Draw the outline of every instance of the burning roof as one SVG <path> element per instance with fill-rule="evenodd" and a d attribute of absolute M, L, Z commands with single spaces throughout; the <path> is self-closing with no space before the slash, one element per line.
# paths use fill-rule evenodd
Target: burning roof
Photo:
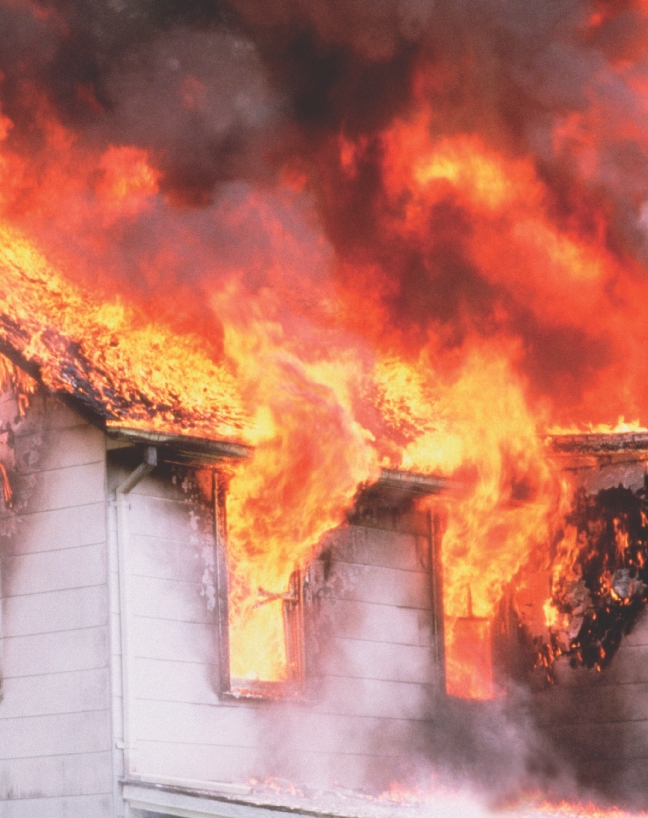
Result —
<path fill-rule="evenodd" d="M 571 434 L 567 433 L 552 435 L 549 439 L 550 448 L 556 455 L 565 455 L 573 459 L 582 454 L 594 455 L 600 459 L 612 454 L 632 454 L 636 455 L 635 459 L 648 459 L 648 431 L 638 428 L 631 431 L 613 431 Z"/>
<path fill-rule="evenodd" d="M 68 281 L 18 235 L 4 228 L 0 233 L 0 277 L 3 293 L 0 303 L 0 350 L 12 361 L 65 400 L 73 402 L 76 408 L 103 422 L 117 421 L 132 428 L 191 434 L 195 437 L 240 442 L 245 436 L 246 416 L 233 374 L 209 358 L 196 336 L 172 337 L 166 329 L 118 301 L 98 302 Z"/>

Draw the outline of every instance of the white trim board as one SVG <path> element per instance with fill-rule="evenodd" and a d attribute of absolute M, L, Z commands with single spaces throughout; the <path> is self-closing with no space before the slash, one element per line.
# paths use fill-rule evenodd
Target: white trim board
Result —
<path fill-rule="evenodd" d="M 221 801 L 211 797 L 174 792 L 145 785 L 141 786 L 129 782 L 123 786 L 123 798 L 131 809 L 152 812 L 160 812 L 166 815 L 187 818 L 275 818 L 288 815 L 298 816 L 302 814 L 294 810 L 270 809 L 260 806 Z"/>

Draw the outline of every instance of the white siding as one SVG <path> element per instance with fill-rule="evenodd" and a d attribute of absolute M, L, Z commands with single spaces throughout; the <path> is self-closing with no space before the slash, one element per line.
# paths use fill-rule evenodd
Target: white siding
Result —
<path fill-rule="evenodd" d="M 213 612 L 210 608 L 213 552 L 213 520 L 209 503 L 196 502 L 193 491 L 187 494 L 180 483 L 172 484 L 172 467 L 161 467 L 139 485 L 129 497 L 130 601 L 133 697 L 134 773 L 143 776 L 220 781 L 248 779 L 259 769 L 255 764 L 259 739 L 254 708 L 220 702 L 213 679 L 217 678 Z M 112 484 L 116 484 L 126 475 L 126 471 L 113 473 Z"/>
<path fill-rule="evenodd" d="M 52 398 L 39 393 L 22 420 L 11 400 L 0 403 L 0 423 L 14 431 L 11 471 L 15 498 L 14 510 L 2 512 L 4 536 L 0 537 L 0 567 L 2 582 L 3 699 L 0 705 L 0 814 L 5 818 L 100 818 L 112 816 L 112 725 L 110 709 L 106 535 L 105 435 Z"/>
<path fill-rule="evenodd" d="M 548 732 L 573 762 L 583 784 L 603 789 L 612 797 L 626 797 L 627 793 L 644 791 L 648 785 L 648 658 L 648 610 L 644 610 L 631 634 L 623 637 L 619 648 L 608 666 L 600 672 L 583 668 L 573 670 L 565 660 L 559 660 L 557 667 L 557 685 L 537 695 L 538 718 Z"/>
<path fill-rule="evenodd" d="M 13 797 L 0 805 L 0 818 L 103 818 L 111 815 L 112 803 L 112 796 L 101 794 L 69 796 L 49 795 L 44 796 L 39 793 L 33 797 Z M 32 777 L 37 778 L 37 770 Z"/>
<path fill-rule="evenodd" d="M 401 754 L 422 745 L 421 732 L 430 713 L 435 674 L 431 661 L 431 612 L 426 539 L 408 534 L 350 527 L 329 537 L 333 568 L 326 583 L 326 597 L 317 617 L 330 649 L 318 656 L 318 675 L 307 698 L 299 703 L 220 699 L 218 693 L 218 662 L 211 592 L 213 549 L 213 523 L 210 501 L 182 488 L 182 473 L 173 485 L 169 466 L 154 471 L 130 494 L 129 549 L 133 669 L 133 716 L 135 774 L 143 778 L 213 782 L 245 782 L 271 775 L 314 784 L 337 781 L 341 786 L 360 787 L 369 775 L 396 769 Z M 113 469 L 110 481 L 114 486 L 127 475 L 127 469 Z"/>
<path fill-rule="evenodd" d="M 321 653 L 315 664 L 321 676 L 318 696 L 308 720 L 300 719 L 299 732 L 317 737 L 317 741 L 308 743 L 303 767 L 324 769 L 326 778 L 351 788 L 366 786 L 368 782 L 398 780 L 400 760 L 412 757 L 425 742 L 426 721 L 433 715 L 437 673 L 432 658 L 431 580 L 429 573 L 429 545 L 427 538 L 405 533 L 350 525 L 330 533 L 325 540 L 326 551 L 310 570 L 317 613 L 312 625 Z"/>

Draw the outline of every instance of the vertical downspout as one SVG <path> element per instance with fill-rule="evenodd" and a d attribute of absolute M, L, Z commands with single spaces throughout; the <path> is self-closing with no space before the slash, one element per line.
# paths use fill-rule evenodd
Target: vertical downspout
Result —
<path fill-rule="evenodd" d="M 124 777 L 129 778 L 134 771 L 132 763 L 133 747 L 131 732 L 131 633 L 130 618 L 129 513 L 130 505 L 128 496 L 138 483 L 154 469 L 157 464 L 157 451 L 155 447 L 147 447 L 144 452 L 144 460 L 116 490 L 117 543 L 119 590 L 122 695 L 122 728 L 124 763 Z"/>
<path fill-rule="evenodd" d="M 2 563 L 0 560 L 0 704 L 3 700 L 4 696 L 4 644 L 5 639 L 4 632 L 3 615 L 2 611 L 3 607 L 2 582 Z"/>
<path fill-rule="evenodd" d="M 441 553 L 441 543 L 443 533 L 440 514 L 427 510 L 427 522 L 430 557 L 430 584 L 432 608 L 432 640 L 434 659 L 437 669 L 438 677 L 438 692 L 442 697 L 446 691 L 444 618 L 442 562 Z"/>
<path fill-rule="evenodd" d="M 225 482 L 222 476 L 218 471 L 213 471 L 213 486 L 216 574 L 216 626 L 218 645 L 219 680 L 218 680 L 219 694 L 229 693 L 231 689 L 229 635 L 229 592 L 226 535 L 226 523 Z"/>
<path fill-rule="evenodd" d="M 4 695 L 4 687 L 3 683 L 4 673 L 4 632 L 2 612 L 2 576 L 0 571 L 0 702 L 2 702 Z M 11 509 L 13 505 L 13 493 L 6 468 L 2 462 L 0 462 L 0 480 L 3 488 L 4 506 L 6 510 Z"/>

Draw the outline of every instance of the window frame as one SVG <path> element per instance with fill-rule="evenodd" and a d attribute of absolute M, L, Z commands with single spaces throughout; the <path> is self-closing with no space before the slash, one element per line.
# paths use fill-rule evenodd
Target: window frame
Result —
<path fill-rule="evenodd" d="M 218 694 L 223 699 L 258 699 L 303 698 L 305 694 L 309 663 L 306 653 L 310 640 L 306 633 L 309 602 L 312 602 L 308 570 L 297 569 L 291 574 L 288 594 L 282 599 L 285 641 L 288 662 L 289 678 L 281 682 L 236 680 L 242 684 L 233 684 L 231 673 L 229 625 L 229 591 L 226 502 L 228 481 L 227 476 L 218 470 L 213 470 L 213 494 L 215 550 L 216 608 L 216 624 L 218 655 Z M 446 670 L 443 591 L 442 542 L 447 522 L 446 511 L 442 505 L 435 503 L 433 508 L 428 507 L 424 515 L 424 526 L 428 547 L 428 569 L 432 627 L 432 642 L 430 646 L 438 675 L 437 693 L 443 698 L 446 694 Z M 395 489 L 398 502 L 409 502 L 413 498 L 441 494 L 453 485 L 447 479 L 393 470 L 383 470 L 379 481 L 363 491 L 373 505 L 385 491 L 388 497 Z M 361 521 L 362 513 L 356 504 L 358 519 L 348 516 L 349 524 L 367 524 Z M 277 594 L 269 604 L 275 604 L 281 597 Z"/>
<path fill-rule="evenodd" d="M 214 520 L 216 601 L 215 612 L 218 655 L 218 694 L 223 699 L 271 699 L 300 697 L 304 691 L 306 664 L 304 613 L 306 574 L 299 567 L 291 574 L 288 593 L 285 598 L 277 597 L 268 600 L 267 604 L 281 604 L 289 678 L 285 681 L 242 680 L 234 679 L 231 674 L 231 664 L 229 626 L 229 588 L 226 503 L 228 479 L 221 471 L 213 470 L 213 498 Z"/>

